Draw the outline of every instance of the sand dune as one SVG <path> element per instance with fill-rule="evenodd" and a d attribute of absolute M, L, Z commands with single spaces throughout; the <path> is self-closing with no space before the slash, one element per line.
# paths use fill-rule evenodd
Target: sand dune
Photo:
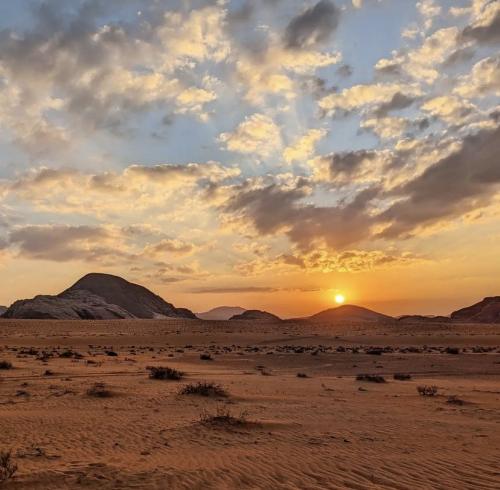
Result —
<path fill-rule="evenodd" d="M 11 449 L 19 472 L 3 486 L 8 489 L 72 489 L 76 488 L 215 489 L 448 489 L 452 488 L 493 489 L 499 486 L 500 333 L 496 326 L 459 324 L 417 325 L 330 325 L 295 322 L 272 323 L 244 321 L 205 323 L 185 320 L 65 321 L 0 320 L 0 360 L 10 361 L 14 368 L 0 371 L 1 449 Z M 227 399 L 178 394 L 180 387 L 200 381 L 216 382 L 228 391 Z M 161 381 L 148 378 L 148 365 L 173 367 L 186 373 L 181 381 Z M 236 419 L 244 414 L 244 424 L 201 424 L 200 417 L 216 413 L 227 409 Z M 372 383 L 355 380 L 361 372 L 383 376 L 387 383 Z M 95 383 L 103 383 L 110 396 L 101 398 L 86 394 Z M 416 392 L 419 385 L 435 385 L 438 391 L 435 397 L 422 397 Z M 410 381 L 394 381 L 393 373 L 411 373 Z M 201 354 L 210 354 L 211 362 L 200 359 Z"/>

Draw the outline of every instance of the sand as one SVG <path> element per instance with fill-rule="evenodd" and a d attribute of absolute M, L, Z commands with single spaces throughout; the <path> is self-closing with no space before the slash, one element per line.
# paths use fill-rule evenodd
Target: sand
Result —
<path fill-rule="evenodd" d="M 10 450 L 19 471 L 1 487 L 8 489 L 143 489 L 481 489 L 500 489 L 500 325 L 313 325 L 302 323 L 281 323 L 122 320 L 114 321 L 36 321 L 0 320 L 0 360 L 10 361 L 14 368 L 0 371 L 0 450 Z M 184 384 L 210 380 L 224 387 L 230 395 L 225 399 L 178 394 Z M 150 380 L 147 366 L 168 366 L 186 372 L 181 381 Z M 228 410 L 240 424 L 201 423 L 201 417 Z M 111 396 L 101 398 L 86 394 L 96 382 L 104 383 Z M 388 382 L 380 384 L 355 380 L 359 373 L 382 375 Z M 420 397 L 416 388 L 422 385 L 437 386 L 436 397 Z M 411 373 L 411 381 L 394 381 L 393 373 Z M 82 355 L 68 358 L 58 356 L 69 349 Z M 445 352 L 447 347 L 459 348 L 459 355 Z M 214 360 L 204 361 L 199 357 L 208 352 Z M 381 355 L 368 354 L 378 349 L 385 349 Z"/>

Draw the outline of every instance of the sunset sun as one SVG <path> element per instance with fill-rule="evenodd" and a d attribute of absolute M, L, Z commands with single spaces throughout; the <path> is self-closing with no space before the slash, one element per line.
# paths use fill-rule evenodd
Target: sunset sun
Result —
<path fill-rule="evenodd" d="M 345 296 L 342 294 L 336 294 L 334 298 L 336 303 L 340 305 L 344 303 L 345 301 Z"/>

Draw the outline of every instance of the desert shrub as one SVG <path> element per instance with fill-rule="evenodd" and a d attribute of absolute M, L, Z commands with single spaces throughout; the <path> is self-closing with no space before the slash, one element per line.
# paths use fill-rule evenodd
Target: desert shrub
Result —
<path fill-rule="evenodd" d="M 386 381 L 384 377 L 380 375 L 372 374 L 359 374 L 355 377 L 357 381 L 362 381 L 378 383 L 386 383 Z"/>
<path fill-rule="evenodd" d="M 458 355 L 460 351 L 459 352 L 459 348 L 455 347 L 447 347 L 445 351 L 447 354 Z"/>
<path fill-rule="evenodd" d="M 180 371 L 173 368 L 167 367 L 149 367 L 147 368 L 150 372 L 149 376 L 151 379 L 164 380 L 179 380 L 183 377 L 184 373 Z"/>
<path fill-rule="evenodd" d="M 299 372 L 298 374 L 297 372 L 297 377 L 300 378 L 308 378 L 309 376 L 305 373 Z"/>
<path fill-rule="evenodd" d="M 13 367 L 12 364 L 8 361 L 0 361 L 0 369 L 5 370 L 13 369 L 11 368 Z"/>
<path fill-rule="evenodd" d="M 16 464 L 13 461 L 11 451 L 0 451 L 0 483 L 4 482 L 13 477 L 16 472 L 18 468 Z"/>
<path fill-rule="evenodd" d="M 46 371 L 45 369 L 44 376 L 53 376 L 54 374 L 54 372 L 52 370 L 48 369 Z"/>
<path fill-rule="evenodd" d="M 196 395 L 208 397 L 227 397 L 228 395 L 225 389 L 221 386 L 215 383 L 211 382 L 199 382 L 190 384 L 184 386 L 180 389 L 179 394 L 184 395 Z"/>
<path fill-rule="evenodd" d="M 107 388 L 105 384 L 101 382 L 98 382 L 93 385 L 87 391 L 87 395 L 89 396 L 101 398 L 108 398 L 112 396 L 112 392 L 108 389 Z"/>
<path fill-rule="evenodd" d="M 437 386 L 431 385 L 433 386 L 424 385 L 420 385 L 422 386 L 417 386 L 417 390 L 420 395 L 423 396 L 427 396 L 429 397 L 434 396 L 438 393 L 438 389 Z"/>
<path fill-rule="evenodd" d="M 115 357 L 119 355 L 115 352 L 111 350 L 107 350 L 109 351 L 105 351 L 105 354 L 108 356 Z"/>
<path fill-rule="evenodd" d="M 59 358 L 67 358 L 82 359 L 83 357 L 83 355 L 70 349 L 64 351 L 59 354 Z"/>
<path fill-rule="evenodd" d="M 373 355 L 382 355 L 383 353 L 383 349 L 381 348 L 371 348 L 366 350 L 366 354 Z"/>
<path fill-rule="evenodd" d="M 212 356 L 210 354 L 206 353 L 202 353 L 201 355 L 200 353 L 200 360 L 210 361 L 214 360 Z"/>
<path fill-rule="evenodd" d="M 200 421 L 202 425 L 213 427 L 234 427 L 243 426 L 248 424 L 247 413 L 242 411 L 239 415 L 233 415 L 228 407 L 222 407 L 218 406 L 215 414 L 203 411 L 200 416 Z"/>
<path fill-rule="evenodd" d="M 404 381 L 413 379 L 411 378 L 413 377 L 409 374 L 401 373 L 395 373 L 392 377 L 396 380 Z"/>

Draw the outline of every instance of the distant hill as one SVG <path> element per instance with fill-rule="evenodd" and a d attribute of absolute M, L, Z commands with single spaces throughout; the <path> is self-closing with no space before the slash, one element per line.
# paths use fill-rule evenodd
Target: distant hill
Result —
<path fill-rule="evenodd" d="M 56 296 L 37 296 L 32 299 L 15 301 L 4 314 L 4 318 L 91 319 L 138 318 L 146 319 L 157 318 L 197 318 L 191 311 L 181 308 L 177 308 L 142 286 L 127 281 L 120 277 L 107 274 L 92 273 L 83 277 L 68 289 Z"/>
<path fill-rule="evenodd" d="M 235 315 L 229 319 L 232 320 L 244 320 L 265 321 L 281 321 L 281 319 L 277 316 L 268 312 L 263 311 L 259 310 L 246 310 L 244 313 Z"/>
<path fill-rule="evenodd" d="M 500 296 L 496 296 L 494 297 L 486 297 L 481 301 L 471 306 L 457 310 L 451 314 L 451 319 L 455 321 L 475 323 L 500 323 Z"/>
<path fill-rule="evenodd" d="M 197 317 L 204 320 L 228 320 L 232 317 L 244 313 L 246 309 L 239 307 L 221 306 L 212 309 L 208 311 L 200 313 L 196 313 Z"/>
<path fill-rule="evenodd" d="M 0 316 L 4 314 L 7 310 L 8 308 L 5 306 L 0 306 Z"/>
<path fill-rule="evenodd" d="M 435 316 L 413 315 L 404 315 L 396 319 L 402 323 L 442 323 L 451 322 L 451 318 L 444 316 Z"/>
<path fill-rule="evenodd" d="M 338 307 L 325 310 L 310 317 L 307 319 L 316 322 L 381 322 L 394 321 L 394 318 L 368 309 L 363 307 L 352 305 L 343 305 Z"/>

